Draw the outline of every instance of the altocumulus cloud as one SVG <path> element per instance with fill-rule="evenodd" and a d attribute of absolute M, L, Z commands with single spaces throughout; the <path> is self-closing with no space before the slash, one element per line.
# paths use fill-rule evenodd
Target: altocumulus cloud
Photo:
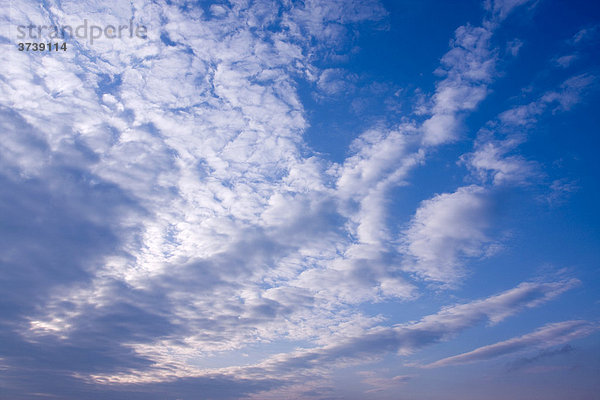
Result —
<path fill-rule="evenodd" d="M 536 174 L 536 164 L 511 153 L 523 142 L 526 128 L 550 109 L 565 112 L 577 105 L 597 80 L 591 72 L 571 76 L 532 102 L 503 112 L 478 133 L 473 150 L 460 157 L 475 182 L 421 201 L 405 227 L 395 226 L 390 198 L 440 147 L 461 140 L 465 118 L 485 99 L 499 74 L 494 35 L 510 12 L 528 1 L 486 1 L 482 23 L 458 27 L 435 73 L 439 78 L 422 106 L 393 126 L 378 124 L 356 135 L 343 161 L 334 162 L 309 148 L 304 136 L 311 125 L 300 94 L 300 82 L 331 98 L 351 93 L 357 77 L 340 68 L 324 68 L 319 60 L 335 55 L 342 59 L 355 51 L 359 28 L 388 29 L 388 13 L 379 2 L 354 0 L 289 2 L 239 1 L 208 5 L 163 1 L 13 2 L 1 17 L 11 25 L 74 25 L 87 18 L 99 27 L 132 19 L 149 29 L 144 40 L 73 40 L 66 53 L 42 55 L 15 51 L 1 52 L 0 107 L 1 260 L 0 385 L 7 398 L 91 398 L 100 399 L 290 397 L 320 398 L 328 396 L 332 369 L 379 361 L 388 353 L 405 357 L 486 322 L 491 326 L 519 313 L 547 303 L 582 283 L 573 277 L 515 283 L 511 289 L 463 302 L 449 301 L 440 310 L 408 322 L 394 323 L 360 308 L 365 304 L 414 302 L 429 289 L 446 290 L 462 285 L 469 260 L 490 256 L 498 242 L 493 236 L 493 207 L 499 186 L 522 186 Z M 428 367 L 472 362 L 512 353 L 545 340 L 558 344 L 593 333 L 596 325 L 580 320 L 546 325 L 535 332 L 438 361 Z M 409 374 L 383 378 L 364 372 L 367 394 L 398 387 L 417 378 Z M 246 360 L 245 350 L 266 347 Z"/>

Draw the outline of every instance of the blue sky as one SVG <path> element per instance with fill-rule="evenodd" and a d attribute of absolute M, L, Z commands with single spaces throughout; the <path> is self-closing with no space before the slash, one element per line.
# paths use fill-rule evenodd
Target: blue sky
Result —
<path fill-rule="evenodd" d="M 439 1 L 316 0 L 308 1 L 25 1 L 12 1 L 2 11 L 0 86 L 0 238 L 0 397 L 8 399 L 414 399 L 594 399 L 600 390 L 600 248 L 598 128 L 600 124 L 600 6 L 590 1 L 510 0 L 445 2 Z M 85 22 L 102 28 L 130 23 L 147 27 L 147 37 L 67 38 L 68 51 L 18 51 L 18 26 L 80 25 Z"/>

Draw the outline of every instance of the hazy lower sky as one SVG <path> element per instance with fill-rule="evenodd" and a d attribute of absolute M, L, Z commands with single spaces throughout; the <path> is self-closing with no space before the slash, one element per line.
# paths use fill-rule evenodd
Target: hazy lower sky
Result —
<path fill-rule="evenodd" d="M 62 399 L 69 400 L 339 399 L 344 400 L 592 400 L 600 393 L 600 139 L 600 3 L 586 0 L 387 1 L 367 0 L 225 0 L 221 1 L 133 0 L 4 0 L 0 13 L 0 350 L 0 398 L 8 400 Z"/>

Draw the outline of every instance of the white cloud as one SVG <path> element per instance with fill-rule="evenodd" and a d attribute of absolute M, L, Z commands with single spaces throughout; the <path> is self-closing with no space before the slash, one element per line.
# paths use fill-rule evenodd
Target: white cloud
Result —
<path fill-rule="evenodd" d="M 576 54 L 569 54 L 571 55 L 566 55 L 559 57 L 554 60 L 556 64 L 557 65 L 562 68 L 566 68 L 570 66 L 578 57 Z"/>
<path fill-rule="evenodd" d="M 317 82 L 317 87 L 325 94 L 330 96 L 335 95 L 346 94 L 353 89 L 352 76 L 350 76 L 342 69 L 336 68 L 334 69 L 326 69 L 322 71 Z"/>
<path fill-rule="evenodd" d="M 531 333 L 494 344 L 481 347 L 469 352 L 454 356 L 445 358 L 425 366 L 429 368 L 484 361 L 537 347 L 549 347 L 559 345 L 578 338 L 584 337 L 598 330 L 598 327 L 586 321 L 577 320 L 548 324 Z"/>
<path fill-rule="evenodd" d="M 507 155 L 511 152 L 514 151 L 521 142 L 521 138 L 515 137 L 504 140 L 493 140 L 480 138 L 477 142 L 476 147 L 476 151 L 462 157 L 463 161 L 467 162 L 468 167 L 473 171 L 482 182 L 491 181 L 492 185 L 515 184 L 526 184 L 530 178 L 537 175 L 537 164 L 518 155 Z"/>
<path fill-rule="evenodd" d="M 94 376 L 95 380 L 114 382 L 142 382 L 146 380 L 168 380 L 186 376 L 200 376 L 214 374 L 232 374 L 239 377 L 250 378 L 275 376 L 280 377 L 309 376 L 316 374 L 325 377 L 334 365 L 342 365 L 347 366 L 377 360 L 386 353 L 395 352 L 406 355 L 424 347 L 447 340 L 468 328 L 486 321 L 492 324 L 496 324 L 509 317 L 530 308 L 536 307 L 554 298 L 578 285 L 580 281 L 572 279 L 555 282 L 526 282 L 499 294 L 467 303 L 445 307 L 438 312 L 424 317 L 417 321 L 400 324 L 391 327 L 379 326 L 352 331 L 331 337 L 327 344 L 321 347 L 306 349 L 298 349 L 293 352 L 276 354 L 257 364 L 213 370 L 188 368 L 183 370 L 174 365 L 158 364 L 154 370 L 143 375 L 133 374 Z M 557 327 L 553 332 L 558 332 L 563 327 Z M 162 362 L 168 362 L 168 357 Z"/>
<path fill-rule="evenodd" d="M 564 203 L 569 196 L 573 193 L 578 191 L 580 188 L 577 181 L 570 180 L 566 178 L 559 179 L 553 180 L 551 184 L 549 185 L 549 189 L 547 193 L 538 197 L 542 201 L 547 202 L 547 204 L 551 206 L 555 206 Z"/>
<path fill-rule="evenodd" d="M 311 38 L 274 32 L 266 41 L 248 28 L 275 21 L 277 13 L 268 2 L 258 2 L 249 8 L 235 3 L 230 11 L 212 9 L 218 19 L 205 19 L 202 12 L 165 4 L 155 15 L 141 4 L 126 5 L 88 4 L 85 8 L 65 1 L 66 12 L 53 11 L 52 18 L 69 17 L 73 22 L 100 8 L 107 18 L 148 18 L 149 38 L 142 42 L 80 43 L 62 57 L 37 58 L 18 52 L 2 83 L 3 105 L 23 114 L 27 134 L 19 134 L 15 126 L 9 126 L 4 171 L 16 169 L 24 176 L 55 181 L 49 170 L 64 161 L 100 185 L 110 185 L 125 193 L 139 209 L 109 222 L 121 241 L 89 267 L 90 279 L 55 288 L 29 319 L 24 335 L 54 333 L 65 340 L 74 340 L 89 323 L 134 307 L 168 320 L 164 328 L 173 331 L 171 340 L 159 335 L 134 342 L 132 346 L 141 356 L 182 360 L 271 340 L 319 340 L 335 333 L 351 322 L 355 327 L 370 326 L 377 320 L 346 309 L 343 304 L 385 296 L 408 297 L 412 288 L 399 277 L 390 276 L 381 257 L 376 268 L 359 261 L 349 261 L 347 287 L 339 283 L 338 268 L 345 263 L 343 252 L 365 258 L 358 250 L 351 250 L 343 223 L 350 215 L 340 216 L 333 182 L 336 178 L 324 161 L 306 157 L 302 134 L 307 125 L 292 75 L 311 67 L 302 52 Z M 282 8 L 284 23 L 308 29 L 315 35 L 330 40 L 341 15 L 350 22 L 379 18 L 384 14 L 358 3 L 346 15 L 339 7 L 309 2 L 304 6 L 324 13 Z M 158 38 L 164 29 L 176 46 L 163 46 Z M 144 296 L 149 292 L 165 301 L 166 310 Z M 185 361 L 178 364 L 185 371 Z"/>
<path fill-rule="evenodd" d="M 403 385 L 415 377 L 411 375 L 400 375 L 389 378 L 380 375 L 375 372 L 371 371 L 361 371 L 357 374 L 363 376 L 361 382 L 374 387 L 373 389 L 370 389 L 364 392 L 367 393 L 374 393 L 389 390 L 397 390 Z"/>
<path fill-rule="evenodd" d="M 518 39 L 515 39 L 507 43 L 506 48 L 506 52 L 513 56 L 513 57 L 517 56 L 519 52 L 523 45 L 522 41 Z"/>
<path fill-rule="evenodd" d="M 455 38 L 451 43 L 451 49 L 442 57 L 440 70 L 436 71 L 446 77 L 436 85 L 436 91 L 433 98 L 432 116 L 423 123 L 423 144 L 428 145 L 439 145 L 456 139 L 460 131 L 461 119 L 464 112 L 473 110 L 485 97 L 487 93 L 487 85 L 493 77 L 496 58 L 495 53 L 491 50 L 489 41 L 492 35 L 492 31 L 482 27 L 473 27 L 469 25 L 458 27 L 455 33 Z"/>
<path fill-rule="evenodd" d="M 559 293 L 572 283 L 526 284 L 494 298 L 443 310 L 416 323 L 392 327 L 382 325 L 382 317 L 365 315 L 353 306 L 362 302 L 413 298 L 419 293 L 401 269 L 415 273 L 420 279 L 454 283 L 461 277 L 464 260 L 486 255 L 494 241 L 487 237 L 490 201 L 486 189 L 473 185 L 423 202 L 406 233 L 405 253 L 411 260 L 403 265 L 390 224 L 389 195 L 393 188 L 405 184 L 411 171 L 424 162 L 427 149 L 456 139 L 463 114 L 474 110 L 486 95 L 494 72 L 495 54 L 489 43 L 492 30 L 467 26 L 459 28 L 439 71 L 443 78 L 436 87 L 429 118 L 421 125 L 408 119 L 397 127 L 376 126 L 357 137 L 343 163 L 331 163 L 311 153 L 302 137 L 308 125 L 297 90 L 297 76 L 307 77 L 330 94 L 344 92 L 343 71 L 315 67 L 321 47 L 336 48 L 350 32 L 339 23 L 381 22 L 386 13 L 378 3 L 353 1 L 287 3 L 275 8 L 271 1 L 233 2 L 208 9 L 171 3 L 50 1 L 40 9 L 35 2 L 21 2 L 11 15 L 14 23 L 79 22 L 92 13 L 102 23 L 133 19 L 149 26 L 148 40 L 79 42 L 59 57 L 3 52 L 0 56 L 3 66 L 0 103 L 8 110 L 1 120 L 3 137 L 1 173 L 7 176 L 10 198 L 34 235 L 42 261 L 17 236 L 10 262 L 20 258 L 41 297 L 18 297 L 25 304 L 19 333 L 30 343 L 50 343 L 52 348 L 98 341 L 92 356 L 111 354 L 94 377 L 100 380 L 147 382 L 222 373 L 197 368 L 203 359 L 257 344 L 307 342 L 320 348 L 275 356 L 255 368 L 264 371 L 380 354 L 383 350 L 408 352 L 445 338 L 485 318 L 496 321 Z M 501 151 L 492 152 L 476 168 L 499 169 L 506 177 L 513 173 Z M 273 23 L 285 29 L 275 33 L 266 28 Z M 165 32 L 173 45 L 164 45 L 160 38 Z M 577 81 L 566 85 L 576 91 Z M 51 205 L 38 204 L 48 197 Z"/>
<path fill-rule="evenodd" d="M 525 4 L 530 3 L 534 3 L 531 5 L 535 6 L 536 2 L 529 0 L 486 0 L 484 4 L 486 9 L 492 13 L 492 21 L 497 22 L 501 21 L 507 17 L 513 10 Z"/>
<path fill-rule="evenodd" d="M 547 110 L 554 106 L 553 112 L 561 112 L 569 110 L 582 101 L 585 93 L 593 89 L 598 79 L 594 75 L 586 74 L 578 74 L 567 79 L 555 90 L 551 90 L 544 93 L 537 99 L 526 104 L 516 106 L 502 112 L 484 128 L 479 131 L 475 142 L 474 151 L 463 155 L 461 159 L 478 179 L 484 183 L 490 182 L 494 185 L 527 185 L 535 177 L 539 178 L 541 173 L 536 162 L 527 159 L 517 153 L 519 147 L 527 138 L 527 132 L 532 129 Z"/>
<path fill-rule="evenodd" d="M 572 44 L 579 45 L 595 37 L 599 29 L 600 25 L 595 25 L 582 28 L 577 32 L 573 36 L 571 40 Z"/>
<path fill-rule="evenodd" d="M 585 73 L 570 77 L 561 84 L 559 90 L 546 93 L 540 100 L 548 104 L 558 103 L 560 105 L 554 110 L 567 111 L 582 101 L 583 95 L 597 85 L 597 76 Z"/>
<path fill-rule="evenodd" d="M 460 187 L 456 192 L 441 194 L 421 203 L 403 236 L 403 250 L 408 258 L 402 267 L 407 271 L 412 272 L 424 279 L 443 283 L 454 284 L 463 276 L 465 259 L 484 256 L 492 247 L 493 241 L 487 236 L 486 231 L 491 225 L 491 211 L 492 201 L 486 189 L 478 186 Z"/>

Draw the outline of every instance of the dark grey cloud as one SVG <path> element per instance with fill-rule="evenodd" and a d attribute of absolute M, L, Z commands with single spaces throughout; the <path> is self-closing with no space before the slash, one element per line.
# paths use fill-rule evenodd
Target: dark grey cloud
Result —
<path fill-rule="evenodd" d="M 248 395 L 275 389 L 281 386 L 282 382 L 270 379 L 247 380 L 217 375 L 198 378 L 186 378 L 171 382 L 152 383 L 148 384 L 110 385 L 104 385 L 88 383 L 67 374 L 51 370 L 46 370 L 30 375 L 14 370 L 4 375 L 3 380 L 11 382 L 8 386 L 0 388 L 0 394 L 5 398 L 13 400 L 24 400 L 39 399 L 50 400 L 59 398 L 66 400 L 163 400 L 232 399 L 239 399 Z"/>
<path fill-rule="evenodd" d="M 507 364 L 507 369 L 509 372 L 513 372 L 523 368 L 529 365 L 540 362 L 546 359 L 555 357 L 567 354 L 575 351 L 575 348 L 569 344 L 568 344 L 558 348 L 549 348 L 540 350 L 537 354 L 531 357 L 521 357 L 516 359 L 512 361 Z"/>
<path fill-rule="evenodd" d="M 95 176 L 82 167 L 95 161 L 94 153 L 76 141 L 71 144 L 82 157 L 79 161 L 54 155 L 50 147 L 20 115 L 2 108 L 0 116 L 5 143 L 17 149 L 19 145 L 35 150 L 33 154 L 43 165 L 41 172 L 32 177 L 12 169 L 6 147 L 0 172 L 0 291 L 0 350 L 5 376 L 1 381 L 2 391 L 10 398 L 50 398 L 59 393 L 76 399 L 85 386 L 73 377 L 74 373 L 103 372 L 148 366 L 150 362 L 123 345 L 129 341 L 145 341 L 168 332 L 172 326 L 165 317 L 141 308 L 140 303 L 160 304 L 161 295 L 136 292 L 117 283 L 108 289 L 122 299 L 103 307 L 90 307 L 73 320 L 68 340 L 49 334 L 30 336 L 32 320 L 54 310 L 46 307 L 51 297 L 71 286 L 87 286 L 91 284 L 95 272 L 106 256 L 124 253 L 120 245 L 124 235 L 134 233 L 118 229 L 122 218 L 144 214 L 144 210 L 118 187 Z M 53 305 L 68 313 L 77 307 L 65 299 Z"/>
<path fill-rule="evenodd" d="M 135 202 L 114 184 L 104 182 L 91 174 L 61 160 L 57 162 L 48 145 L 35 134 L 35 130 L 24 121 L 18 114 L 4 109 L 0 115 L 3 133 L 8 141 L 18 136 L 18 145 L 34 147 L 38 153 L 33 155 L 46 164 L 42 176 L 28 177 L 26 173 L 15 173 L 5 158 L 0 173 L 0 222 L 2 277 L 0 284 L 3 294 L 0 303 L 3 310 L 2 317 L 3 322 L 19 323 L 22 317 L 37 308 L 54 288 L 78 282 L 90 282 L 96 264 L 102 263 L 103 256 L 119 252 L 120 233 L 114 229 L 125 212 L 142 212 Z"/>

